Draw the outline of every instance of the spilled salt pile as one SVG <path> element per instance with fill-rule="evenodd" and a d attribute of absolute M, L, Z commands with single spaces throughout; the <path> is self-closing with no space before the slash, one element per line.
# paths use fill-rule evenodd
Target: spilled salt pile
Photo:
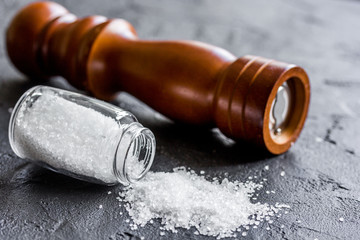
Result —
<path fill-rule="evenodd" d="M 199 234 L 221 238 L 227 237 L 246 236 L 249 227 L 255 228 L 263 221 L 272 221 L 270 218 L 283 208 L 289 208 L 288 205 L 278 203 L 273 206 L 266 203 L 254 202 L 256 192 L 263 187 L 262 182 L 258 183 L 249 180 L 244 183 L 237 181 L 231 182 L 226 178 L 221 181 L 215 180 L 209 181 L 202 175 L 198 175 L 193 171 L 187 171 L 185 167 L 175 168 L 173 172 L 149 172 L 144 179 L 129 186 L 119 193 L 118 199 L 123 202 L 133 222 L 130 225 L 133 230 L 146 225 L 148 222 L 152 223 L 154 219 L 160 219 L 162 225 L 161 230 L 167 230 L 176 233 L 178 228 L 190 229 L 193 226 L 196 230 L 193 234 Z M 164 231 L 160 233 L 164 236 Z"/>

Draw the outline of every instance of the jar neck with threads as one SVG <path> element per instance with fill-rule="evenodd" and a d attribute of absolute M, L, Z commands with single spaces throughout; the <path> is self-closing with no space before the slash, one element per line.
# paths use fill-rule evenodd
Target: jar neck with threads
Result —
<path fill-rule="evenodd" d="M 128 125 L 124 130 L 119 141 L 117 146 L 115 155 L 114 160 L 113 170 L 116 177 L 119 182 L 125 185 L 135 182 L 141 179 L 149 170 L 152 164 L 155 153 L 156 144 L 154 135 L 150 130 L 144 127 L 138 122 L 133 122 Z"/>

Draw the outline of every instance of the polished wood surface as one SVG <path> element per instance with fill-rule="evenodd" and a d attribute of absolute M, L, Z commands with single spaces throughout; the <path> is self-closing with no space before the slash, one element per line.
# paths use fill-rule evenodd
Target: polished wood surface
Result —
<path fill-rule="evenodd" d="M 7 33 L 7 49 L 10 59 L 20 71 L 32 78 L 45 78 L 58 75 L 62 76 L 75 86 L 87 90 L 100 99 L 110 100 L 120 91 L 127 91 L 163 114 L 175 120 L 198 125 L 217 126 L 228 137 L 247 141 L 266 149 L 271 153 L 279 154 L 288 150 L 298 137 L 302 129 L 307 113 L 310 95 L 310 87 L 308 77 L 303 69 L 294 65 L 254 56 L 246 56 L 238 59 L 230 53 L 220 48 L 199 42 L 191 41 L 147 41 L 138 39 L 135 31 L 131 24 L 121 19 L 110 19 L 100 16 L 92 16 L 79 19 L 57 3 L 47 2 L 37 2 L 24 7 L 14 18 L 10 24 Z M 289 119 L 281 134 L 275 136 L 269 128 L 269 119 L 272 104 L 279 88 L 284 82 L 288 83 L 294 98 Z"/>

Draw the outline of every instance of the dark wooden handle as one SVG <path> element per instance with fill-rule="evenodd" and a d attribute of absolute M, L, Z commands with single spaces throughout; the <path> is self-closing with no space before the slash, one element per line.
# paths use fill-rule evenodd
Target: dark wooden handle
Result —
<path fill-rule="evenodd" d="M 203 43 L 192 41 L 147 41 L 138 39 L 135 30 L 127 21 L 120 19 L 110 19 L 100 16 L 92 16 L 79 19 L 60 5 L 52 2 L 37 2 L 26 6 L 14 17 L 7 31 L 7 51 L 12 62 L 20 71 L 32 78 L 44 78 L 58 75 L 62 76 L 75 86 L 90 91 L 95 97 L 110 101 L 118 91 L 125 91 L 130 93 L 165 115 L 176 120 L 199 125 L 216 125 L 223 133 L 232 138 L 245 140 L 263 147 L 272 153 L 277 154 L 287 151 L 300 134 L 307 114 L 310 95 L 310 87 L 308 78 L 304 70 L 297 66 L 254 56 L 247 56 L 237 59 L 230 53 L 220 48 Z M 279 89 L 285 82 L 292 99 L 286 102 L 289 106 L 289 111 L 277 134 L 270 126 L 274 113 L 274 105 L 277 101 Z"/>

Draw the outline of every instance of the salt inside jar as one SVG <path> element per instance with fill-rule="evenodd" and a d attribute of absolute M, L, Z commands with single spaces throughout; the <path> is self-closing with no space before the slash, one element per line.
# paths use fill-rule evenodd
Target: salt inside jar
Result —
<path fill-rule="evenodd" d="M 155 137 L 150 130 L 142 126 L 132 114 L 108 103 L 79 94 L 50 87 L 36 86 L 24 93 L 17 103 L 12 113 L 9 126 L 9 139 L 12 149 L 19 157 L 31 160 L 54 171 L 62 173 L 82 180 L 109 185 L 120 183 L 127 185 L 140 179 L 147 173 L 152 164 L 155 153 Z"/>

